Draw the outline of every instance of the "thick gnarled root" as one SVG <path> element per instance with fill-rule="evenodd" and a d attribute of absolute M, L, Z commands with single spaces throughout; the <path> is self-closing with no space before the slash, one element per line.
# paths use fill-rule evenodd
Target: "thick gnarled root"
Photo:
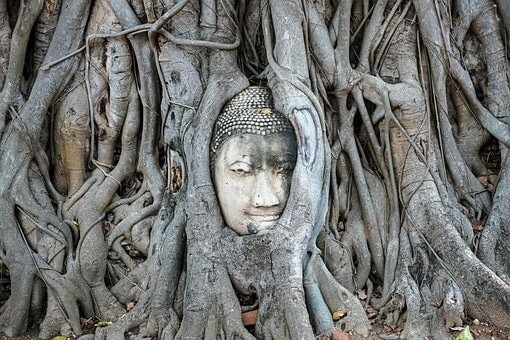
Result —
<path fill-rule="evenodd" d="M 417 280 L 413 277 L 416 273 L 411 274 L 407 269 L 404 274 L 399 278 L 396 289 L 391 298 L 384 308 L 386 316 L 386 323 L 391 327 L 396 327 L 405 318 L 405 325 L 400 338 L 411 339 L 417 339 L 432 336 L 436 339 L 448 338 L 448 332 L 450 327 L 458 327 L 463 325 L 464 309 L 465 306 L 462 293 L 457 285 L 453 282 L 441 275 L 439 279 L 436 278 L 432 284 L 423 282 L 419 282 L 424 278 Z"/>
<path fill-rule="evenodd" d="M 186 293 L 184 297 L 184 305 L 183 316 L 180 328 L 175 336 L 175 339 L 231 339 L 236 338 L 253 340 L 254 338 L 242 324 L 241 315 L 241 307 L 233 288 L 227 270 L 221 264 L 209 262 L 207 275 L 203 275 L 200 271 L 194 271 L 200 268 L 187 272 L 186 287 Z M 176 328 L 172 327 L 172 329 L 167 330 L 165 338 L 172 339 L 171 333 Z M 202 258 L 200 262 L 203 266 L 205 259 Z"/>
<path fill-rule="evenodd" d="M 313 301 L 307 301 L 310 310 L 322 309 L 321 315 L 325 318 L 328 317 L 333 321 L 336 328 L 347 331 L 353 331 L 361 335 L 366 336 L 371 327 L 370 323 L 360 302 L 355 295 L 338 283 L 326 267 L 320 256 L 314 256 L 309 264 L 310 270 L 305 276 L 305 289 L 313 287 L 313 283 L 315 283 L 321 296 Z"/>
<path fill-rule="evenodd" d="M 270 339 L 313 339 L 313 332 L 308 319 L 308 313 L 306 312 L 305 297 L 304 291 L 302 287 L 293 287 L 289 284 L 281 283 L 267 289 L 261 293 L 259 298 L 260 304 L 255 330 L 257 338 Z"/>
<path fill-rule="evenodd" d="M 46 314 L 45 318 L 41 324 L 39 333 L 38 337 L 42 339 L 48 339 L 55 336 L 60 335 L 68 336 L 77 335 L 81 334 L 81 326 L 73 331 L 66 316 L 60 301 L 57 301 L 55 296 L 52 294 L 48 298 L 48 305 L 46 310 Z M 79 319 L 78 324 L 79 326 Z"/>

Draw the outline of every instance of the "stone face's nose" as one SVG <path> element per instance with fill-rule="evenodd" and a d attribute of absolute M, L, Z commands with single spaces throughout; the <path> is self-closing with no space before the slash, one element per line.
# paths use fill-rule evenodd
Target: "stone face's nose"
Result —
<path fill-rule="evenodd" d="M 270 173 L 266 170 L 261 170 L 256 176 L 254 187 L 253 198 L 253 205 L 258 208 L 279 206 L 280 201 L 278 196 L 277 187 L 277 183 L 275 183 L 275 179 L 271 177 Z"/>

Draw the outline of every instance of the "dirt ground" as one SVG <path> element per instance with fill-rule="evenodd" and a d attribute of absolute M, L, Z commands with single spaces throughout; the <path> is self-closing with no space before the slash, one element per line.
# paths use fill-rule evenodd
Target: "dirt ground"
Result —
<path fill-rule="evenodd" d="M 342 332 L 337 332 L 330 338 L 333 340 L 394 340 L 400 339 L 400 329 L 393 330 L 386 326 L 381 322 L 377 323 L 373 324 L 373 328 L 367 337 L 364 337 L 359 335 Z M 491 327 L 484 323 L 480 323 L 477 325 L 470 322 L 471 333 L 475 340 L 510 340 L 510 332 L 504 332 Z M 15 340 L 37 340 L 37 329 L 32 329 L 22 336 L 12 337 L 8 337 L 0 333 L 0 340 L 14 339 Z M 422 339 L 425 340 L 455 340 L 461 330 L 451 330 L 449 339 Z M 145 339 L 149 340 L 150 338 Z"/>
<path fill-rule="evenodd" d="M 348 338 L 343 338 L 346 340 L 378 340 L 383 339 L 385 340 L 400 339 L 400 330 L 392 330 L 388 327 L 380 323 L 374 325 L 368 336 L 364 337 L 353 334 L 348 334 Z M 477 340 L 510 340 L 510 332 L 504 332 L 491 327 L 486 324 L 473 325 L 472 322 L 469 326 L 474 339 Z M 422 340 L 455 340 L 460 333 L 460 330 L 451 330 L 449 339 L 436 339 L 428 338 Z"/>
<path fill-rule="evenodd" d="M 382 340 L 400 339 L 401 328 L 394 329 L 384 324 L 384 320 L 378 317 L 377 312 L 372 308 L 368 307 L 367 312 L 373 323 L 373 327 L 368 336 L 366 337 L 339 331 L 334 333 L 332 340 Z M 492 327 L 486 323 L 466 319 L 464 325 L 469 325 L 473 336 L 475 340 L 510 340 L 510 330 L 506 331 L 499 330 Z M 9 286 L 10 282 L 7 269 L 0 264 L 0 306 L 6 301 L 9 296 L 10 291 Z M 10 339 L 19 340 L 33 340 L 38 339 L 38 327 L 29 329 L 25 334 L 15 337 L 8 337 L 0 332 L 0 340 Z M 88 335 L 89 340 L 94 328 L 94 321 L 83 319 L 83 328 Z M 423 339 L 426 340 L 455 340 L 459 334 L 461 329 L 455 329 L 450 331 L 450 339 Z M 256 311 L 249 323 L 255 324 L 256 315 Z M 319 337 L 317 339 L 323 340 L 327 337 Z M 79 337 L 74 339 L 81 339 Z"/>

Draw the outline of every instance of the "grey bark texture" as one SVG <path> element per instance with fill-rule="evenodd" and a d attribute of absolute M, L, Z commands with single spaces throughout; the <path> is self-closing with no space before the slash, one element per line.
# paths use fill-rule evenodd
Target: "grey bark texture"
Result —
<path fill-rule="evenodd" d="M 62 335 L 88 339 L 156 338 L 161 339 L 328 339 L 339 331 L 368 335 L 374 321 L 400 330 L 400 338 L 446 338 L 451 327 L 461 327 L 475 318 L 507 331 L 510 324 L 510 97 L 508 46 L 510 9 L 507 1 L 320 0 L 316 1 L 284 0 L 255 1 L 235 0 L 48 0 L 28 1 L 0 0 L 0 272 L 10 279 L 7 296 L 0 295 L 0 332 L 13 337 L 38 326 L 40 339 Z M 216 119 L 226 102 L 251 84 L 270 88 L 276 108 L 292 122 L 298 154 L 286 207 L 275 227 L 262 233 L 241 236 L 225 225 L 211 175 L 209 146 Z"/>

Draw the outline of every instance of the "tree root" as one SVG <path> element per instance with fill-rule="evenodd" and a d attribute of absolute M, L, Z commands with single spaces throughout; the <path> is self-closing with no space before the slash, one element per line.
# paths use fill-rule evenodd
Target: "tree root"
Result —
<path fill-rule="evenodd" d="M 186 205 L 186 210 L 189 215 L 186 227 L 186 234 L 188 239 L 186 292 L 182 323 L 176 337 L 190 339 L 215 338 L 219 334 L 230 336 L 237 334 L 244 338 L 253 338 L 242 325 L 240 307 L 225 269 L 211 258 L 214 253 L 211 248 L 216 241 L 215 236 L 221 228 L 221 217 L 218 205 L 215 200 L 209 172 L 209 149 L 202 146 L 208 145 L 214 122 L 224 103 L 241 89 L 248 85 L 247 79 L 235 66 L 235 54 L 219 51 L 213 53 L 210 60 L 211 74 L 198 114 L 194 118 L 193 127 L 197 130 L 185 135 L 186 154 L 196 156 L 187 159 L 187 168 L 194 170 L 189 172 Z M 225 70 L 233 71 L 225 74 Z M 195 163 L 200 158 L 202 162 Z"/>
<path fill-rule="evenodd" d="M 344 239 L 341 241 L 337 240 L 330 232 L 323 230 L 319 235 L 317 242 L 317 244 L 324 258 L 324 261 L 328 269 L 339 283 L 350 291 L 354 291 L 355 285 L 353 275 L 354 270 L 352 261 L 351 260 L 351 253 L 352 249 L 351 244 Z M 360 269 L 364 272 L 363 268 Z"/>
<path fill-rule="evenodd" d="M 85 318 L 94 316 L 94 310 L 92 298 L 90 294 L 90 288 L 78 272 L 76 261 L 72 259 L 67 262 L 67 273 L 62 275 L 46 264 L 35 254 L 34 256 L 37 262 L 40 274 L 48 289 L 48 305 L 45 319 L 41 325 L 40 332 L 40 337 L 49 337 L 58 335 L 60 331 L 65 331 L 72 330 L 73 334 L 78 335 L 82 332 L 79 305 Z M 59 320 L 61 323 L 55 322 Z"/>
<path fill-rule="evenodd" d="M 14 206 L 3 197 L 0 200 L 0 216 L 3 216 L 0 225 L 0 234 L 2 241 L 2 261 L 9 269 L 11 285 L 11 294 L 6 304 L 2 308 L 3 312 L 0 316 L 0 331 L 4 332 L 7 336 L 14 336 L 26 330 L 30 305 L 30 300 L 36 272 L 28 246 L 21 234 L 21 230 L 16 228 L 17 222 L 14 216 Z"/>
<path fill-rule="evenodd" d="M 265 339 L 313 339 L 314 335 L 309 323 L 305 302 L 305 294 L 302 287 L 296 286 L 292 284 L 279 283 L 259 293 L 259 309 L 255 331 L 257 337 Z"/>
<path fill-rule="evenodd" d="M 43 33 L 32 27 L 42 5 L 54 12 L 55 1 L 28 1 L 0 0 L 0 30 L 10 30 L 6 5 L 19 9 L 5 86 L 0 64 L 0 84 L 6 97 L 0 99 L 1 168 L 0 185 L 0 257 L 11 275 L 11 298 L 0 309 L 0 331 L 13 335 L 25 330 L 32 302 L 42 311 L 45 297 L 47 310 L 40 337 L 81 334 L 81 316 L 98 317 L 116 324 L 96 330 L 96 339 L 123 338 L 129 333 L 166 339 L 255 338 L 243 327 L 241 311 L 259 307 L 255 328 L 256 337 L 286 339 L 330 334 L 337 328 L 366 335 L 371 325 L 353 291 L 364 287 L 371 296 L 371 280 L 382 281 L 387 322 L 407 322 L 401 336 L 447 338 L 447 328 L 462 325 L 464 311 L 502 327 L 510 323 L 508 196 L 510 157 L 502 147 L 502 168 L 493 201 L 468 168 L 486 171 L 478 156 L 479 141 L 462 141 L 475 122 L 460 126 L 471 108 L 485 129 L 510 146 L 507 120 L 508 70 L 492 0 L 454 2 L 453 6 L 485 5 L 475 11 L 466 11 L 454 36 L 461 38 L 470 28 L 480 40 L 483 51 L 486 59 L 475 88 L 469 71 L 453 55 L 445 3 L 434 1 L 288 1 L 184 0 L 179 2 L 144 0 L 63 0 L 59 10 L 42 19 L 45 26 L 60 16 L 51 44 L 36 45 L 48 50 L 44 66 L 39 54 L 25 54 L 25 45 Z M 276 108 L 290 118 L 297 134 L 299 154 L 288 205 L 276 229 L 253 237 L 240 237 L 224 225 L 210 176 L 209 144 L 215 120 L 225 102 L 250 83 L 239 67 L 244 68 L 252 84 L 267 85 L 273 90 Z M 46 129 L 67 85 L 70 92 L 80 85 L 82 71 L 75 72 L 86 20 L 89 24 L 86 48 L 95 63 L 86 62 L 89 117 L 82 87 L 66 97 L 60 109 L 80 117 L 65 127 L 60 119 L 53 119 L 54 129 Z M 61 128 L 68 129 L 52 157 L 65 152 L 67 159 L 51 167 L 45 158 L 47 130 L 57 137 Z M 478 245 L 465 213 L 490 212 L 478 248 L 482 263 L 471 250 Z M 456 102 L 457 116 L 448 115 L 452 103 L 446 88 L 449 71 L 464 93 L 467 104 Z M 7 106 L 15 106 L 21 89 L 31 92 L 25 106 L 6 119 Z M 122 237 L 148 257 L 142 265 L 122 248 Z M 98 125 L 88 142 L 87 119 L 96 117 Z M 123 263 L 108 263 L 108 250 L 120 252 Z M 55 175 L 59 193 L 51 186 L 49 173 L 62 170 L 63 176 Z M 95 170 L 85 168 L 88 146 L 94 162 Z M 245 56 L 236 56 L 242 30 Z M 498 7 L 508 24 L 508 5 Z M 338 160 L 330 161 L 330 143 Z M 92 2 L 98 6 L 88 15 Z M 29 66 L 40 67 L 37 75 Z M 414 12 L 420 25 L 416 31 Z M 0 45 L 0 59 L 6 49 Z"/>
<path fill-rule="evenodd" d="M 361 335 L 366 336 L 371 328 L 369 321 L 361 304 L 357 298 L 349 291 L 343 287 L 336 281 L 327 268 L 322 260 L 319 256 L 315 256 L 310 263 L 310 273 L 316 282 L 330 313 L 329 317 L 333 319 L 333 313 L 339 312 L 340 319 L 335 321 L 334 325 L 338 329 L 349 331 L 353 331 Z"/>
<path fill-rule="evenodd" d="M 118 320 L 115 324 L 104 329 L 98 329 L 96 333 L 96 339 L 123 338 L 125 333 L 135 327 L 139 327 L 138 336 L 160 336 L 173 338 L 179 328 L 179 319 L 174 311 L 172 306 L 180 275 L 183 262 L 185 213 L 181 206 L 176 208 L 175 204 L 179 197 L 183 196 L 183 192 L 173 195 L 167 192 L 164 197 L 158 218 L 152 232 L 153 236 L 151 239 L 160 243 L 150 245 L 149 257 L 142 267 L 138 267 L 129 273 L 129 278 L 119 281 L 116 286 L 112 288 L 112 292 L 118 292 L 118 300 L 127 303 L 133 301 L 138 301 L 134 308 Z M 148 291 L 141 291 L 137 284 L 142 278 L 133 278 L 135 272 L 139 276 L 147 275 L 144 287 L 150 284 Z M 130 297 L 128 292 L 134 289 L 138 298 Z M 158 252 L 156 248 L 161 248 Z"/>
<path fill-rule="evenodd" d="M 0 93 L 0 138 L 5 127 L 5 123 L 8 109 L 14 100 L 22 98 L 20 88 L 23 76 L 23 67 L 26 55 L 26 52 L 31 30 L 43 7 L 43 0 L 38 0 L 20 4 L 22 7 L 15 27 L 12 33 L 11 45 L 10 49 L 9 64 L 4 85 Z"/>
<path fill-rule="evenodd" d="M 62 308 L 57 301 L 55 295 L 49 292 L 49 295 L 47 299 L 47 303 L 46 316 L 40 326 L 38 337 L 42 339 L 48 339 L 58 335 L 70 336 L 75 335 L 81 335 L 81 326 L 79 323 L 79 313 L 73 313 L 73 317 L 78 316 L 78 323 L 79 327 L 74 329 L 69 325 L 70 318 L 64 316 L 65 311 L 62 311 Z M 74 312 L 78 312 L 77 305 Z M 68 305 L 69 310 L 70 305 Z"/>
<path fill-rule="evenodd" d="M 181 325 L 174 339 L 229 339 L 237 337 L 241 339 L 255 339 L 243 325 L 241 319 L 241 309 L 228 275 L 227 271 L 218 264 L 211 263 L 210 268 L 209 275 L 196 275 L 199 273 L 188 272 L 187 287 L 185 299 L 185 307 L 184 314 Z M 194 258 L 188 254 L 188 261 Z"/>
<path fill-rule="evenodd" d="M 499 327 L 506 327 L 510 322 L 510 287 L 506 284 L 476 258 L 459 235 L 457 231 L 451 223 L 444 221 L 449 221 L 449 217 L 445 213 L 443 207 L 437 203 L 428 204 L 425 206 L 417 201 L 430 200 L 429 194 L 421 188 L 416 194 L 409 206 L 409 212 L 418 212 L 412 214 L 412 222 L 420 232 L 427 240 L 430 246 L 443 262 L 451 276 L 452 275 L 462 288 L 466 295 L 466 303 L 471 316 L 484 320 L 488 319 Z M 485 286 L 484 290 L 473 291 L 479 286 Z M 424 221 L 429 221 L 425 225 Z M 428 226 L 425 230 L 424 225 Z"/>
<path fill-rule="evenodd" d="M 148 299 L 145 297 L 140 300 L 130 312 L 124 315 L 119 319 L 112 325 L 102 328 L 97 328 L 95 334 L 94 340 L 123 339 L 125 338 L 125 333 L 129 330 L 134 328 L 140 325 L 147 319 L 148 315 Z M 139 330 L 140 337 L 145 333 L 141 330 Z"/>
<path fill-rule="evenodd" d="M 0 88 L 3 88 L 4 83 L 8 68 L 9 60 L 9 50 L 12 30 L 10 26 L 9 19 L 9 15 L 7 5 L 7 1 L 1 1 L 0 4 Z M 0 118 L 1 119 L 5 118 Z"/>
<path fill-rule="evenodd" d="M 55 165 L 57 166 L 56 175 L 54 179 L 60 192 L 65 193 L 70 196 L 80 189 L 86 177 L 85 172 L 88 146 L 87 143 L 91 132 L 89 127 L 90 123 L 85 88 L 82 84 L 78 83 L 71 92 L 56 105 L 56 110 L 55 125 L 60 127 L 54 131 L 55 136 L 54 143 L 55 153 L 59 156 L 59 160 Z M 81 81 L 80 72 L 75 75 L 74 83 Z"/>
<path fill-rule="evenodd" d="M 118 238 L 130 232 L 131 228 L 138 223 L 151 216 L 157 213 L 160 207 L 160 204 L 152 204 L 148 206 L 139 210 L 134 210 L 115 227 L 107 237 L 107 243 L 110 247 Z"/>
<path fill-rule="evenodd" d="M 34 277 L 33 271 L 26 271 L 27 267 L 23 265 L 21 269 L 16 266 L 11 265 L 10 270 L 11 282 L 14 281 L 14 285 L 11 285 L 11 295 L 3 307 L 3 311 L 0 317 L 0 330 L 8 336 L 15 336 L 25 331 L 27 327 L 30 299 Z"/>
<path fill-rule="evenodd" d="M 502 168 L 500 171 L 500 178 L 494 196 L 493 209 L 489 215 L 482 234 L 479 244 L 478 254 L 481 260 L 504 280 L 510 286 L 510 266 L 508 259 L 510 255 L 508 244 L 508 237 L 510 234 L 510 229 L 508 225 L 508 221 L 510 210 L 510 200 L 508 196 L 508 189 L 510 185 L 510 154 L 508 154 L 502 162 Z"/>

